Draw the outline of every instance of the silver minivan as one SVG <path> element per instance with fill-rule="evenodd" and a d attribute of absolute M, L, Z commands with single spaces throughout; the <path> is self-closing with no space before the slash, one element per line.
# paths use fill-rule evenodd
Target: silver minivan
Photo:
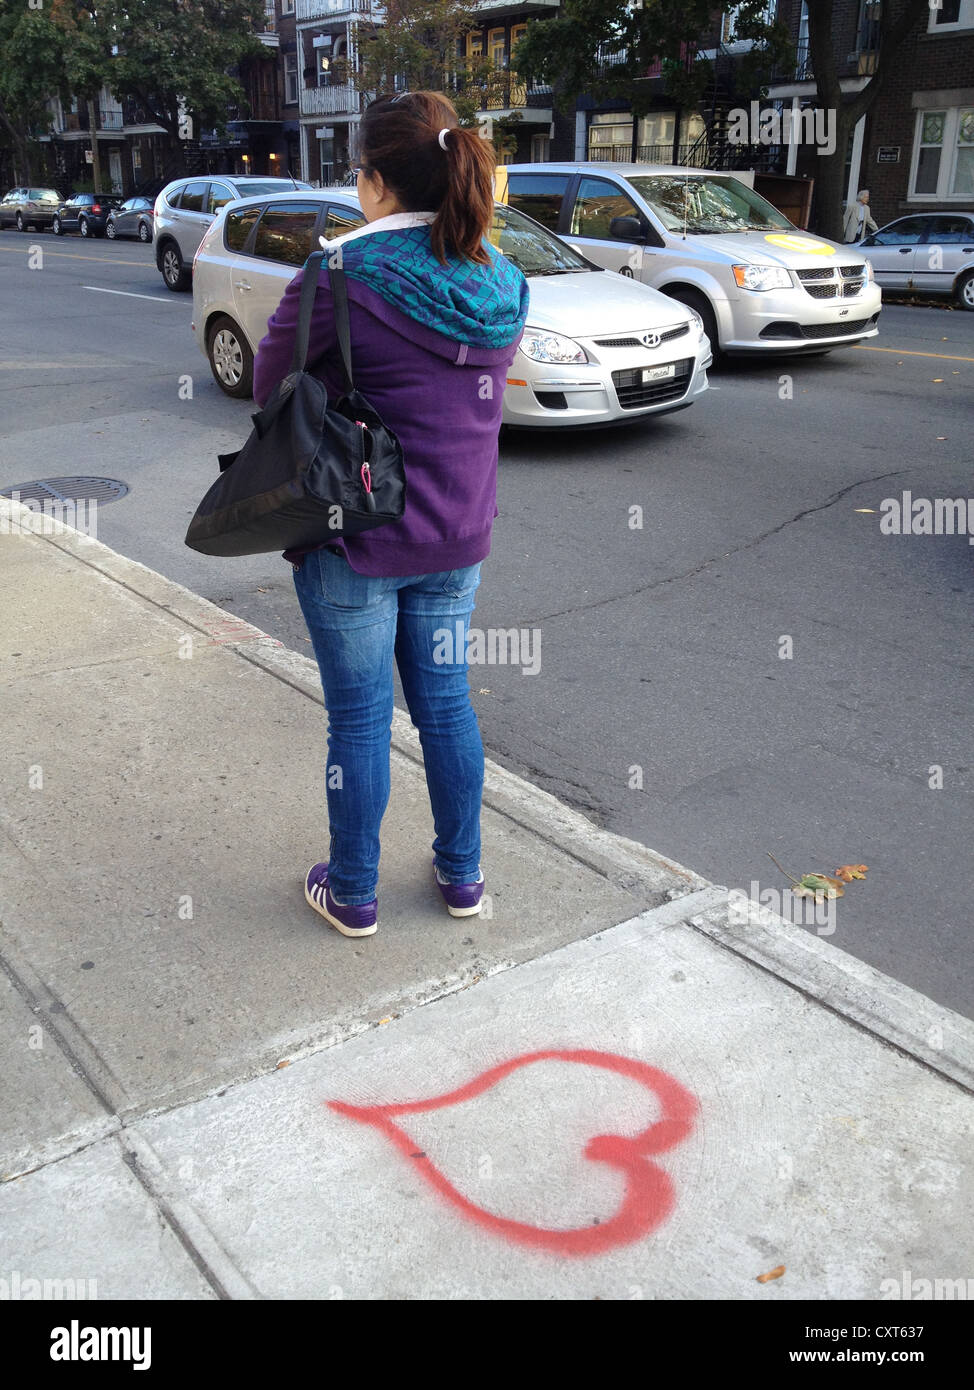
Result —
<path fill-rule="evenodd" d="M 190 288 L 192 262 L 205 233 L 222 207 L 238 198 L 297 189 L 309 189 L 310 185 L 293 179 L 269 176 L 208 175 L 176 180 L 165 186 L 156 198 L 153 221 L 153 242 L 157 267 L 170 291 L 180 291 Z"/>
<path fill-rule="evenodd" d="M 727 173 L 677 166 L 581 162 L 498 166 L 495 197 L 531 215 L 601 266 L 632 276 L 695 309 L 702 317 L 713 348 L 728 353 L 823 353 L 876 335 L 882 299 L 869 262 L 858 248 L 839 245 L 799 230 L 742 179 Z"/>

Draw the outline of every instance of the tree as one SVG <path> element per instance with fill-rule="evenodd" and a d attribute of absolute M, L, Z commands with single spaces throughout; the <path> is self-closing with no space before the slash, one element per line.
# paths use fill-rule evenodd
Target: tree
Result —
<path fill-rule="evenodd" d="M 511 104 L 510 72 L 495 67 L 489 55 L 467 53 L 466 36 L 484 23 L 477 13 L 476 0 L 388 0 L 379 15 L 363 14 L 357 30 L 358 65 L 347 64 L 346 75 L 359 91 L 368 94 L 391 93 L 394 89 L 443 91 L 453 102 L 461 125 L 477 126 L 479 110 L 501 109 Z M 512 128 L 521 117 L 517 113 L 492 121 L 487 129 L 500 155 L 512 146 Z"/>
<path fill-rule="evenodd" d="M 187 136 L 187 116 L 189 112 L 205 127 L 225 128 L 228 108 L 243 100 L 243 89 L 230 70 L 247 57 L 262 58 L 266 52 L 254 33 L 263 16 L 262 0 L 99 0 L 98 21 L 111 35 L 116 51 L 107 82 L 116 97 L 129 98 L 145 110 L 148 119 L 162 125 L 172 144 Z"/>
<path fill-rule="evenodd" d="M 558 18 L 532 21 L 514 56 L 519 71 L 528 77 L 555 83 L 571 98 L 587 93 L 599 99 L 622 97 L 630 102 L 635 117 L 646 113 L 653 99 L 645 75 L 655 59 L 661 59 L 667 93 L 680 105 L 696 104 L 712 78 L 711 63 L 693 57 L 700 38 L 714 30 L 717 7 L 705 0 L 567 0 Z M 874 105 L 898 50 L 933 0 L 870 0 L 866 8 L 878 13 L 877 58 L 874 71 L 861 92 L 843 93 L 838 76 L 844 62 L 849 44 L 835 33 L 834 0 L 807 0 L 810 54 L 816 83 L 818 106 L 834 118 L 836 139 L 833 153 L 818 149 L 815 176 L 816 228 L 822 235 L 841 240 L 843 185 L 849 138 L 858 120 Z M 793 47 L 783 25 L 770 19 L 766 0 L 745 0 L 735 7 L 735 38 L 754 40 L 753 50 L 739 61 L 738 84 L 764 90 L 768 73 L 793 61 Z M 622 56 L 620 61 L 606 61 L 609 54 Z"/>
<path fill-rule="evenodd" d="M 681 105 L 696 105 L 714 74 L 711 61 L 695 57 L 701 37 L 715 30 L 721 8 L 710 0 L 566 0 L 557 18 L 532 20 L 513 57 L 519 72 L 529 79 L 551 83 L 571 99 L 587 94 L 599 100 L 625 98 L 637 117 L 650 111 L 654 97 L 647 77 L 656 60 L 661 60 L 666 92 Z M 744 83 L 765 72 L 791 50 L 785 27 L 770 17 L 767 0 L 743 0 L 735 9 L 735 38 L 754 40 L 753 50 L 743 58 L 740 70 Z"/>
<path fill-rule="evenodd" d="M 885 4 L 873 3 L 866 8 L 879 11 L 874 71 L 860 92 L 843 94 L 839 79 L 839 62 L 833 30 L 833 0 L 808 0 L 809 51 L 817 89 L 817 103 L 822 110 L 835 113 L 835 151 L 830 155 L 818 153 L 815 189 L 816 229 L 821 235 L 842 241 L 843 201 L 846 158 L 849 139 L 859 119 L 871 109 L 887 81 L 894 58 L 909 34 L 930 8 L 930 0 L 888 0 Z"/>
<path fill-rule="evenodd" d="M 15 180 L 31 183 L 38 153 L 33 138 L 50 130 L 51 114 L 47 104 L 49 97 L 70 95 L 70 77 L 88 73 L 92 63 L 97 63 L 97 47 L 85 25 L 79 28 L 74 8 L 62 0 L 53 0 L 43 9 L 30 8 L 21 0 L 0 0 L 0 45 L 5 59 L 0 67 L 0 126 L 5 134 L 12 154 Z"/>

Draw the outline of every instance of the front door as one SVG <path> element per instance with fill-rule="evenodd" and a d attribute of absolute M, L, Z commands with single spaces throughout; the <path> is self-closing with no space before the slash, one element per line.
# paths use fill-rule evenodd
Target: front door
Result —
<path fill-rule="evenodd" d="M 871 249 L 869 257 L 873 265 L 877 283 L 883 288 L 896 289 L 907 289 L 911 285 L 918 244 L 924 234 L 928 218 L 924 216 L 914 216 L 901 219 L 882 229 L 863 244 Z"/>
<path fill-rule="evenodd" d="M 616 217 L 634 217 L 645 223 L 645 218 L 623 188 L 611 180 L 592 175 L 581 178 L 570 215 L 569 226 L 565 236 L 579 251 L 603 267 L 631 276 L 642 264 L 641 246 L 614 238 L 610 234 L 610 223 Z"/>

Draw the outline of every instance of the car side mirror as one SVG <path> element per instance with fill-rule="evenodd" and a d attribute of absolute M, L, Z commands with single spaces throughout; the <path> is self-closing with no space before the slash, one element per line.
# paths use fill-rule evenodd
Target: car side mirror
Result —
<path fill-rule="evenodd" d="M 609 232 L 611 238 L 624 241 L 635 242 L 645 240 L 647 235 L 647 226 L 639 217 L 629 215 L 611 218 Z"/>

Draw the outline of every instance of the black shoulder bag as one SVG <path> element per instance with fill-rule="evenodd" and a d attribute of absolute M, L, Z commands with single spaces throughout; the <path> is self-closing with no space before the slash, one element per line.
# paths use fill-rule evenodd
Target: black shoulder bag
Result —
<path fill-rule="evenodd" d="M 405 503 L 405 474 L 400 442 L 354 385 L 351 364 L 347 285 L 343 271 L 328 267 L 344 378 L 344 394 L 331 404 L 325 385 L 305 370 L 312 314 L 324 252 L 316 252 L 305 263 L 292 368 L 276 388 L 264 408 L 253 415 L 253 432 L 239 452 L 219 456 L 221 474 L 201 501 L 186 533 L 186 545 L 201 553 L 218 556 L 238 556 L 313 546 L 401 519 Z"/>

